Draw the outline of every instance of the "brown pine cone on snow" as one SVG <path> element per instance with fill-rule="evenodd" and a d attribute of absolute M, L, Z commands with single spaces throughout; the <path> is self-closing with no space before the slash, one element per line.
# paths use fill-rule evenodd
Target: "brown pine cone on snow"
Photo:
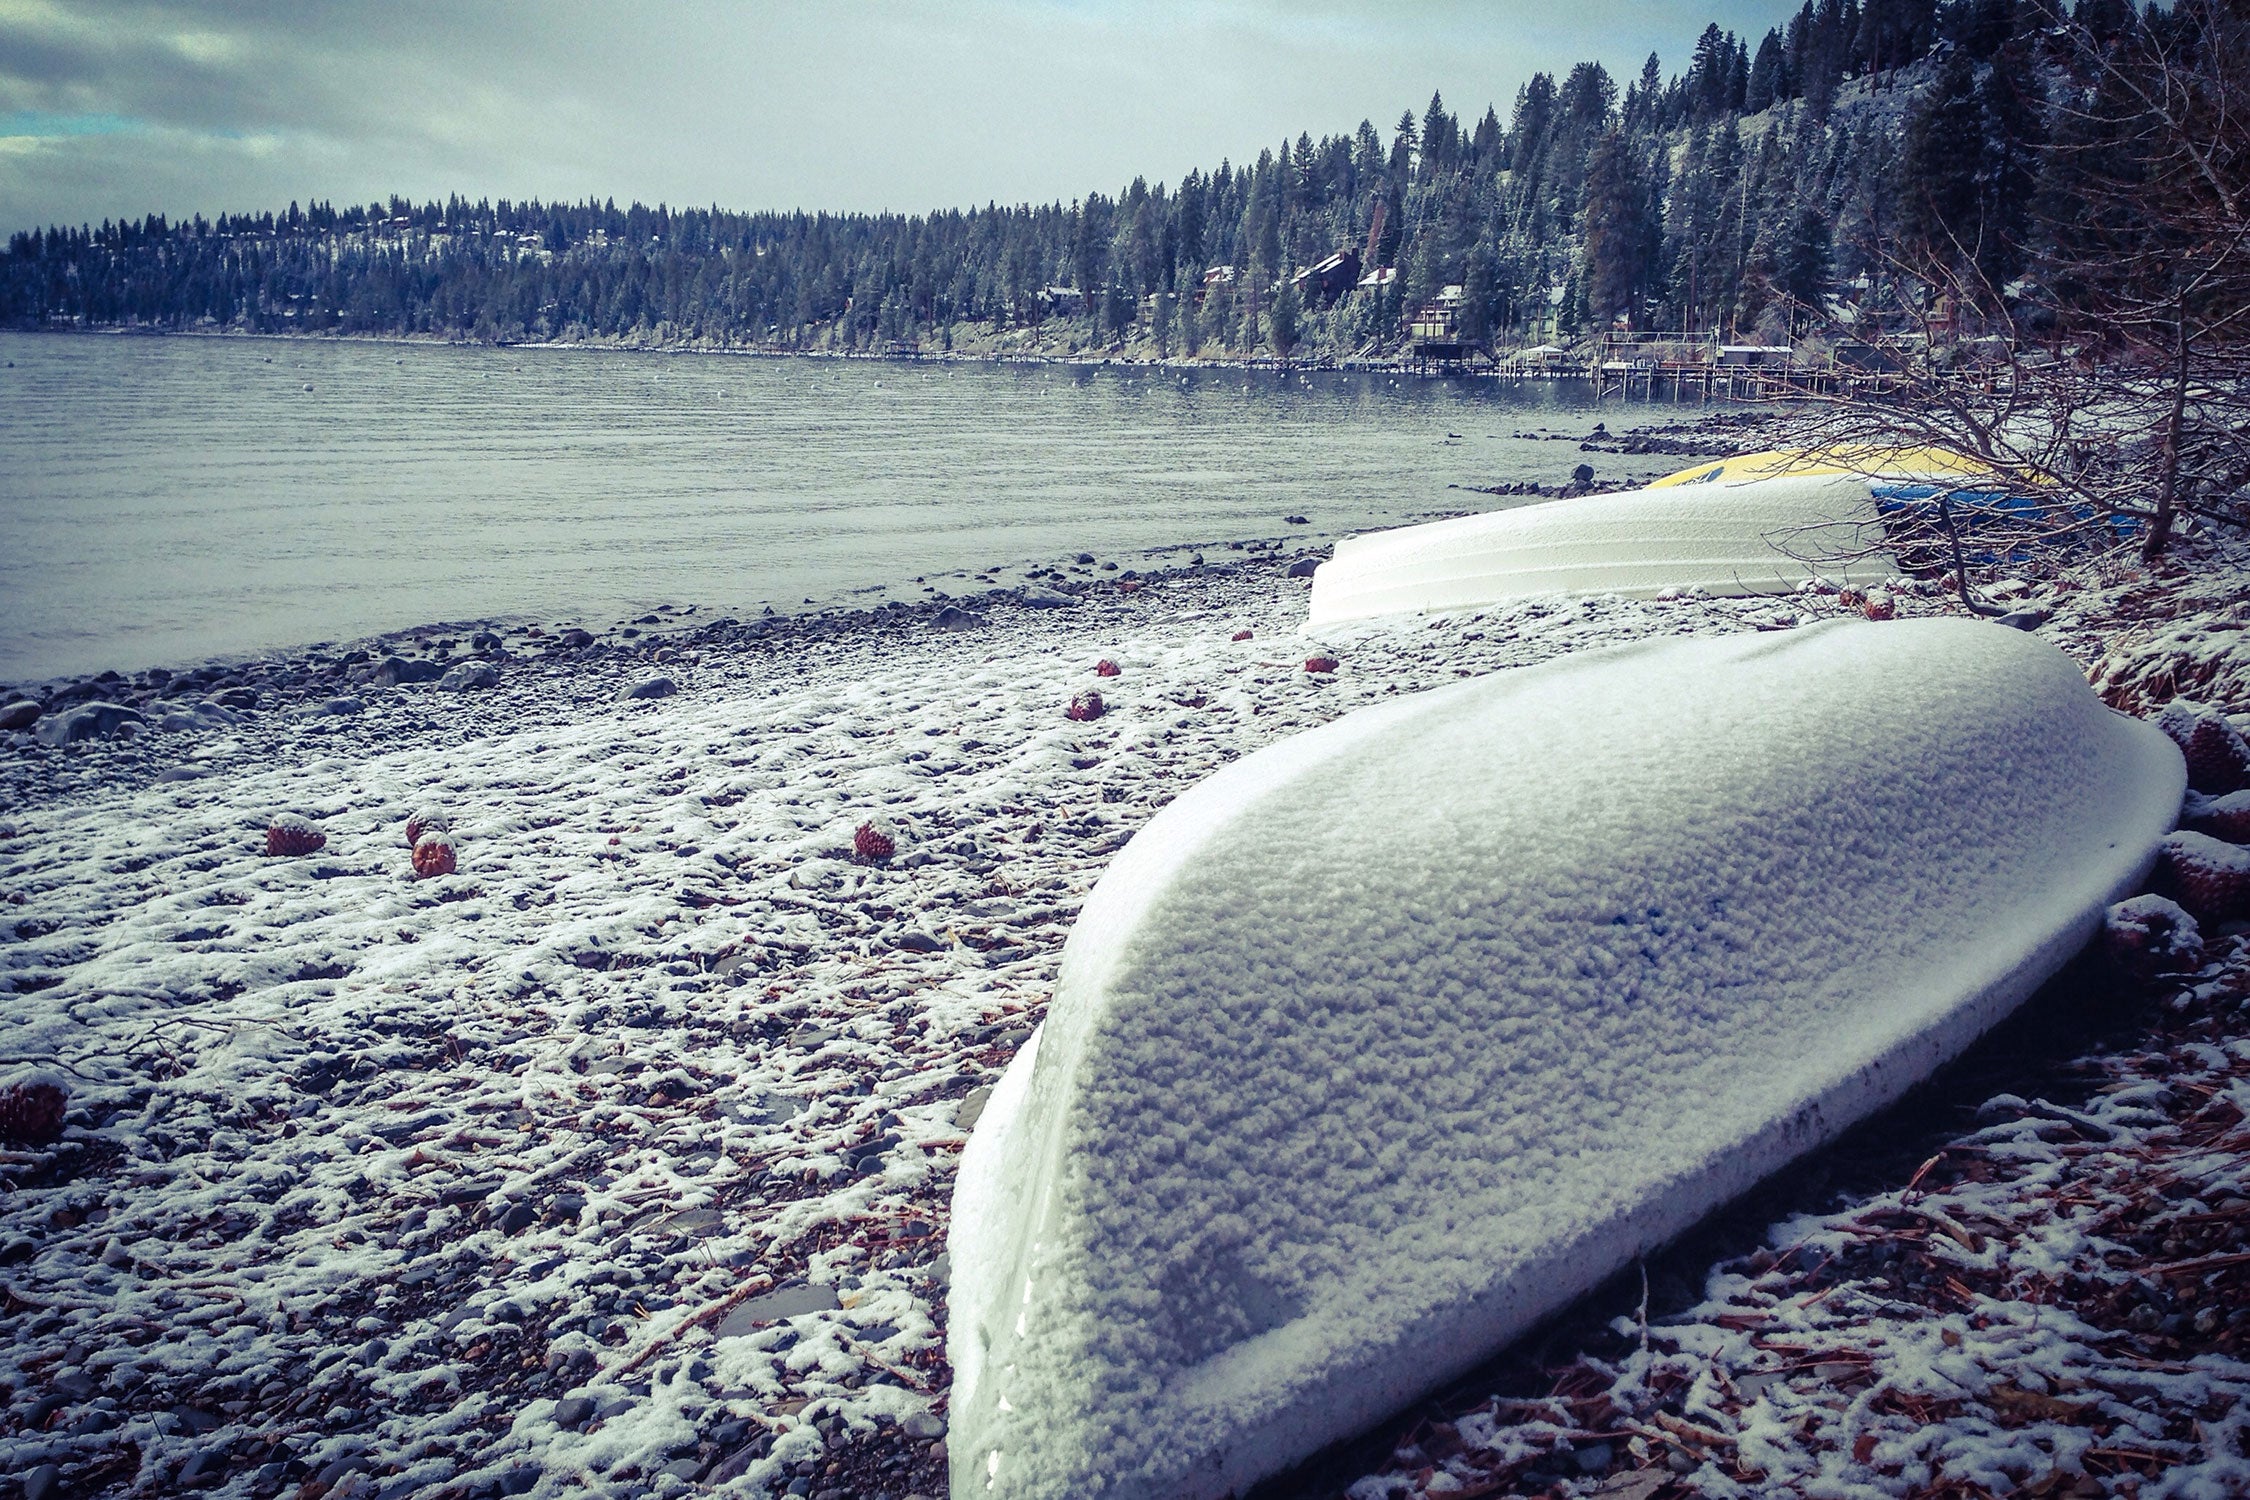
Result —
<path fill-rule="evenodd" d="M 442 831 L 425 832 L 414 847 L 412 858 L 413 868 L 417 878 L 427 878 L 455 873 L 457 865 L 454 847 L 448 836 Z"/>
<path fill-rule="evenodd" d="M 2250 788 L 2250 744 L 2225 716 L 2208 707 L 2185 699 L 2174 699 L 2157 715 L 2155 723 L 2180 746 L 2187 763 L 2188 783 L 2192 790 L 2211 796 L 2222 796 Z"/>
<path fill-rule="evenodd" d="M 2194 832 L 2174 832 L 2160 844 L 2157 886 L 2160 892 L 2173 898 L 2200 923 L 2213 926 L 2250 917 L 2250 849 Z"/>
<path fill-rule="evenodd" d="M 295 814 L 281 814 L 271 820 L 266 832 L 266 852 L 269 857 L 298 857 L 318 852 L 326 845 L 325 835 L 319 832 L 309 820 Z"/>

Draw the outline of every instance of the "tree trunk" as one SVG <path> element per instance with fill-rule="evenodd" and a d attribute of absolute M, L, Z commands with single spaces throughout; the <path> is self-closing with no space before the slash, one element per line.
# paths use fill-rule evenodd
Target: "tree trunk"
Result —
<path fill-rule="evenodd" d="M 2185 410 L 2189 373 L 2189 341 L 2184 300 L 2176 307 L 2172 402 L 2165 429 L 2161 473 L 2155 511 L 2140 553 L 2144 562 L 2153 563 L 2165 553 L 2169 545 L 2178 495 Z"/>

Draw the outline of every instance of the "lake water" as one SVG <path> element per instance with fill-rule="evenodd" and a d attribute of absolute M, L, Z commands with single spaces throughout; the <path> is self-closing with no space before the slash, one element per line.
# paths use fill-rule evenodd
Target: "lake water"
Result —
<path fill-rule="evenodd" d="M 601 625 L 665 602 L 736 614 L 845 601 L 870 588 L 917 595 L 912 578 L 1089 551 L 1118 560 L 1154 547 L 1298 533 L 1281 518 L 1302 513 L 1323 537 L 1501 501 L 1447 487 L 1565 478 L 1582 456 L 1574 444 L 1518 439 L 1529 427 L 1584 432 L 1598 418 L 1583 391 L 1358 376 L 849 362 L 331 342 L 0 334 L 0 680 L 129 669 L 346 639 L 438 620 L 524 618 Z M 1605 477 L 1661 473 L 1674 462 L 1594 456 Z"/>

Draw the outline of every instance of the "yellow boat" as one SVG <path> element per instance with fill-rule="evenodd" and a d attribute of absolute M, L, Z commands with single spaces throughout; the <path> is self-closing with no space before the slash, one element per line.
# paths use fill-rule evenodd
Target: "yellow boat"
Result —
<path fill-rule="evenodd" d="M 1845 444 L 1816 450 L 1777 449 L 1699 464 L 1649 483 L 1651 489 L 1710 483 L 1730 484 L 1784 477 L 1848 474 L 1879 480 L 1936 483 L 1991 476 L 1996 472 L 1989 464 L 1939 447 L 1900 448 L 1874 444 Z"/>

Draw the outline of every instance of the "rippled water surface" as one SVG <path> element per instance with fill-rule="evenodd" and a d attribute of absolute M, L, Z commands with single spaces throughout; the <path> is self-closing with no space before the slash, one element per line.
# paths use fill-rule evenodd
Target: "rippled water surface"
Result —
<path fill-rule="evenodd" d="M 348 343 L 0 334 L 0 679 L 123 669 L 355 637 L 423 622 L 521 616 L 595 624 L 666 601 L 737 613 L 835 600 L 927 575 L 1086 550 L 1114 557 L 1151 547 L 1285 534 L 1284 514 L 1305 514 L 1327 535 L 1493 502 L 1446 486 L 1565 478 L 1581 457 L 1575 445 L 1516 438 L 1531 427 L 1583 432 L 1596 416 L 1578 393 L 1366 377 L 970 365 L 938 366 Z M 1603 474 L 1662 472 L 1659 461 L 1598 457 Z"/>

